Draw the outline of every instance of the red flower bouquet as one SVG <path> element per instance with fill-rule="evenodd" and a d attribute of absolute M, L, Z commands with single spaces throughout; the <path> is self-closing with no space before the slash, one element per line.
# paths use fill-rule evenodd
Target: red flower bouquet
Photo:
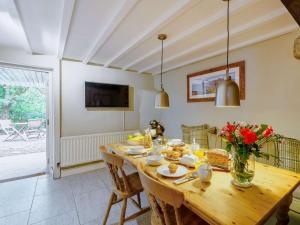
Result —
<path fill-rule="evenodd" d="M 272 127 L 264 124 L 260 125 L 253 125 L 242 122 L 236 122 L 230 123 L 228 122 L 225 127 L 222 128 L 219 134 L 226 142 L 226 150 L 232 154 L 232 161 L 231 172 L 234 178 L 233 183 L 239 186 L 243 187 L 247 187 L 251 185 L 251 182 L 254 176 L 254 162 L 250 164 L 249 159 L 256 157 L 264 157 L 268 158 L 269 156 L 267 153 L 261 152 L 261 149 L 264 144 L 271 141 L 279 140 L 282 136 L 275 134 Z"/>

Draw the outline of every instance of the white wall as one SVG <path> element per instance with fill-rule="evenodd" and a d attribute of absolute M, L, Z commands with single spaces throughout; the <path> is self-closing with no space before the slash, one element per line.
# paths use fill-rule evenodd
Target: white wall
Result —
<path fill-rule="evenodd" d="M 21 51 L 14 51 L 7 49 L 1 49 L 0 54 L 0 62 L 5 63 L 12 64 L 20 66 L 32 67 L 49 70 L 52 72 L 49 78 L 50 85 L 49 94 L 49 103 L 52 105 L 49 109 L 49 113 L 53 117 L 48 119 L 51 121 L 49 127 L 51 132 L 49 135 L 49 152 L 50 165 L 53 167 L 54 177 L 60 177 L 60 172 L 57 163 L 60 162 L 60 90 L 60 68 L 59 61 L 56 56 L 38 55 L 29 55 Z"/>
<path fill-rule="evenodd" d="M 234 62 L 242 60 L 246 60 L 246 99 L 241 102 L 241 107 L 237 108 L 218 108 L 214 107 L 214 102 L 194 103 L 187 103 L 186 90 L 186 75 L 195 72 L 204 70 L 225 64 L 225 55 L 216 57 L 169 72 L 164 75 L 164 86 L 170 97 L 171 108 L 164 111 L 162 115 L 162 121 L 166 128 L 166 134 L 172 137 L 181 137 L 180 124 L 187 124 L 193 125 L 207 123 L 210 125 L 220 127 L 224 125 L 226 121 L 232 121 L 236 120 L 261 123 L 267 123 L 272 125 L 277 132 L 291 137 L 300 138 L 300 60 L 296 60 L 293 56 L 293 43 L 295 38 L 300 35 L 300 32 L 295 32 L 237 50 L 230 53 L 230 62 Z M 155 77 L 155 86 L 159 88 L 159 76 Z"/>
<path fill-rule="evenodd" d="M 145 75 L 113 69 L 105 68 L 98 66 L 88 65 L 78 62 L 66 61 L 62 61 L 62 136 L 68 136 L 97 133 L 117 131 L 139 129 L 144 127 L 148 124 L 149 120 L 153 118 L 154 110 L 153 77 L 150 75 Z M 125 122 L 124 119 L 124 111 L 120 111 L 116 110 L 112 111 L 100 109 L 89 110 L 85 108 L 84 81 L 131 85 L 134 89 L 134 111 L 125 111 Z"/>

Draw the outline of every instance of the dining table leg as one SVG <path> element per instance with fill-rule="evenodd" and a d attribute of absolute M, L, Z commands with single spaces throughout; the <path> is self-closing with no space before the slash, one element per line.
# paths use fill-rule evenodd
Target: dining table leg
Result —
<path fill-rule="evenodd" d="M 291 193 L 285 197 L 282 201 L 278 208 L 276 218 L 277 218 L 277 222 L 276 225 L 287 225 L 289 222 L 289 216 L 288 214 L 290 205 L 291 205 L 293 197 L 292 193 Z"/>

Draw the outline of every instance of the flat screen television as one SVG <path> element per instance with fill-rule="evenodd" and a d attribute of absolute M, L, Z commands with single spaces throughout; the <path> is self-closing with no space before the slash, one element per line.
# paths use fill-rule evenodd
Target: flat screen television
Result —
<path fill-rule="evenodd" d="M 129 107 L 129 86 L 127 85 L 121 85 L 113 84 L 101 83 L 85 82 L 85 107 Z"/>

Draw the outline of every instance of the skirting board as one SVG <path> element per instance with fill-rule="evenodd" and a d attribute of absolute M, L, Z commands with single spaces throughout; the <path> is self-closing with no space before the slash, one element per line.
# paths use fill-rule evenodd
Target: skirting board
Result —
<path fill-rule="evenodd" d="M 61 171 L 61 177 L 64 177 L 77 174 L 84 173 L 101 169 L 105 167 L 105 163 L 102 161 L 97 161 L 99 162 L 94 162 L 80 165 L 63 169 Z"/>

